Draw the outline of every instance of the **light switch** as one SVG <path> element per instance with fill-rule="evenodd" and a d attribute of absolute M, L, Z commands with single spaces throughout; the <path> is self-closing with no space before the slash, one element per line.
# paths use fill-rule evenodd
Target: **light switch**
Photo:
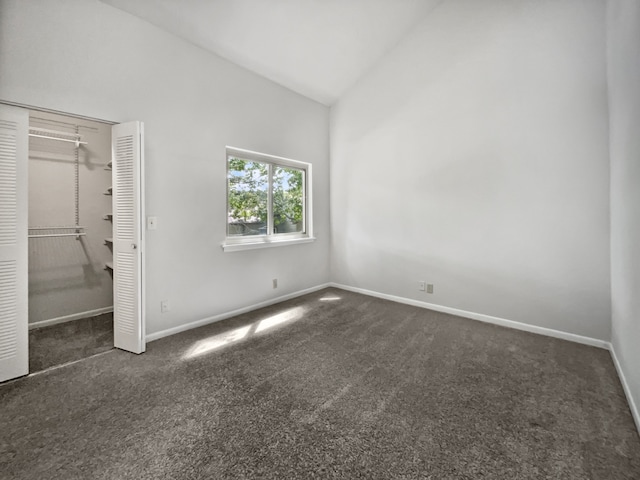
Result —
<path fill-rule="evenodd" d="M 147 216 L 147 230 L 156 230 L 157 228 L 157 217 L 153 216 L 149 216 L 148 218 Z"/>

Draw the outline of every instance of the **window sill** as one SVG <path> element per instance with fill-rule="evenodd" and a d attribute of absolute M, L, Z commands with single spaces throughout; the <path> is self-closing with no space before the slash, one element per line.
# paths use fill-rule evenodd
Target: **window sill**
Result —
<path fill-rule="evenodd" d="M 273 240 L 264 240 L 259 242 L 241 243 L 224 243 L 221 245 L 225 253 L 226 252 L 231 252 L 245 250 L 249 250 L 285 246 L 299 244 L 311 243 L 315 241 L 315 237 L 302 237 L 298 238 L 294 238 Z"/>

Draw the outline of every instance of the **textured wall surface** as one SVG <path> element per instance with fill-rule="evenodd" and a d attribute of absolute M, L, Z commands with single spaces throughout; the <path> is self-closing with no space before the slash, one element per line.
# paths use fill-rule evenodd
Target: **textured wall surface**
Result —
<path fill-rule="evenodd" d="M 495 0 L 443 2 L 331 109 L 332 278 L 338 283 L 608 341 L 610 337 L 609 179 L 605 41 L 605 5 L 602 1 L 520 2 Z M 435 285 L 433 296 L 417 290 L 419 279 Z"/>

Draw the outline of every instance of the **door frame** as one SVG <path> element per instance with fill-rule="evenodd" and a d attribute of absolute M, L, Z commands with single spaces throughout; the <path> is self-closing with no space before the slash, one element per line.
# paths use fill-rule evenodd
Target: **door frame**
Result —
<path fill-rule="evenodd" d="M 141 236 L 141 260 L 140 264 L 141 286 L 138 295 L 138 302 L 140 302 L 141 308 L 140 328 L 142 329 L 142 340 L 143 348 L 146 343 L 145 286 L 146 274 L 145 270 L 146 260 L 146 248 L 145 244 L 146 236 L 146 220 L 144 216 L 146 201 L 146 177 L 143 167 L 140 177 L 140 188 L 141 216 L 139 220 Z M 37 111 L 62 115 L 74 118 L 93 121 L 105 124 L 111 127 L 121 123 L 89 116 L 41 107 L 0 99 L 0 104 L 24 109 L 30 111 Z M 141 149 L 142 162 L 144 160 L 144 143 Z M 24 320 L 27 324 L 28 329 L 28 301 L 27 303 L 27 314 Z M 24 237 L 23 241 L 28 243 L 28 237 Z M 27 356 L 28 354 L 28 340 L 27 342 Z M 113 160 L 113 151 L 112 153 L 112 162 Z M 12 381 L 10 379 L 5 381 Z"/>

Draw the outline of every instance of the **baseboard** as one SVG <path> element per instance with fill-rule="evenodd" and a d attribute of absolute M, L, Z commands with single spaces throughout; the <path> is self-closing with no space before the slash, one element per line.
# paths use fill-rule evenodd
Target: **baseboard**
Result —
<path fill-rule="evenodd" d="M 440 312 L 459 316 L 492 324 L 566 340 L 587 345 L 605 349 L 609 349 L 610 344 L 606 341 L 594 338 L 582 336 L 557 330 L 536 326 L 502 318 L 468 311 L 397 296 L 331 282 L 330 286 L 353 292 L 397 302 Z"/>
<path fill-rule="evenodd" d="M 611 356 L 616 369 L 626 397 L 629 405 L 630 410 L 639 434 L 640 434 L 640 412 L 634 398 L 616 354 L 615 348 L 611 344 L 610 350 Z"/>
<path fill-rule="evenodd" d="M 29 330 L 37 328 L 41 328 L 67 322 L 99 315 L 113 312 L 113 306 L 109 306 L 111 307 L 106 307 L 64 316 L 54 318 L 31 323 L 29 323 Z"/>
<path fill-rule="evenodd" d="M 320 290 L 329 287 L 330 283 L 326 283 L 309 288 L 264 301 L 259 303 L 206 318 L 146 335 L 146 343 L 165 337 L 203 326 L 246 313 L 265 307 L 288 300 Z"/>

